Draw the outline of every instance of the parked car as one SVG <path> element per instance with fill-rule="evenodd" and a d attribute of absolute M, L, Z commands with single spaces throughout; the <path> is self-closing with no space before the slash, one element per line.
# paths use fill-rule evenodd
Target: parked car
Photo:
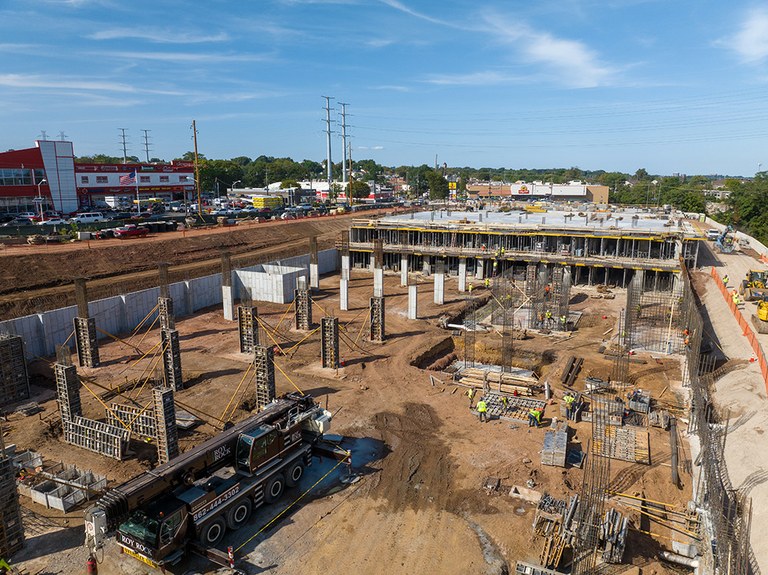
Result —
<path fill-rule="evenodd" d="M 130 212 L 126 212 L 120 211 L 122 212 L 116 212 L 108 214 L 108 218 L 110 221 L 125 220 L 129 220 L 134 215 Z"/>
<path fill-rule="evenodd" d="M 83 224 L 98 223 L 107 221 L 107 219 L 102 212 L 86 212 L 77 214 L 70 219 L 71 222 L 79 224 Z"/>
<path fill-rule="evenodd" d="M 42 220 L 36 223 L 37 225 L 44 226 L 56 226 L 69 225 L 68 221 L 62 218 L 58 217 L 50 217 L 52 218 Z"/>
<path fill-rule="evenodd" d="M 29 218 L 15 217 L 15 218 L 2 224 L 2 226 L 7 227 L 11 227 L 28 226 L 35 225 L 35 222 Z"/>
<path fill-rule="evenodd" d="M 134 237 L 141 237 L 145 236 L 150 232 L 147 228 L 138 226 L 134 224 L 126 224 L 128 225 L 118 228 L 114 229 L 114 236 L 122 239 Z"/>
<path fill-rule="evenodd" d="M 39 212 L 24 212 L 18 214 L 19 219 L 20 218 L 25 218 L 29 219 L 33 221 L 36 221 L 40 219 L 40 215 Z"/>
<path fill-rule="evenodd" d="M 296 220 L 297 218 L 295 214 L 291 212 L 285 211 L 287 212 L 283 212 L 280 216 L 280 219 L 285 220 Z"/>

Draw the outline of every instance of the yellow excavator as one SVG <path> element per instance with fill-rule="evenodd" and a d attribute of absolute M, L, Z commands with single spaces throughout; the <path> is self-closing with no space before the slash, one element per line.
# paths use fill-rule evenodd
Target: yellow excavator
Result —
<path fill-rule="evenodd" d="M 739 287 L 739 292 L 745 301 L 763 300 L 768 294 L 768 271 L 760 270 L 749 270 L 745 278 Z"/>
<path fill-rule="evenodd" d="M 752 321 L 758 332 L 762 334 L 768 333 L 768 296 L 764 296 L 762 300 L 758 302 L 756 313 L 752 317 Z"/>

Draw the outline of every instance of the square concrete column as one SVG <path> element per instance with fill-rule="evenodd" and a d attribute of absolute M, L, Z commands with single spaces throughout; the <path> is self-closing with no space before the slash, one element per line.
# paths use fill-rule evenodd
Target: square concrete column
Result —
<path fill-rule="evenodd" d="M 319 290 L 320 285 L 319 282 L 319 268 L 317 263 L 310 263 L 309 265 L 310 285 L 310 289 L 315 290 Z"/>
<path fill-rule="evenodd" d="M 461 257 L 459 260 L 458 283 L 458 292 L 466 292 L 466 273 L 467 263 L 466 258 Z"/>
<path fill-rule="evenodd" d="M 418 319 L 418 288 L 417 284 L 413 284 L 408 286 L 408 319 Z"/>
<path fill-rule="evenodd" d="M 431 274 L 431 268 L 429 256 L 424 256 L 422 262 L 422 273 L 427 276 Z"/>
<path fill-rule="evenodd" d="M 369 267 L 372 271 L 377 268 L 376 267 L 377 263 L 376 262 L 375 252 L 370 253 L 370 259 L 369 263 L 370 263 Z"/>
<path fill-rule="evenodd" d="M 230 254 L 225 252 L 221 255 L 222 295 L 223 315 L 225 320 L 234 321 L 235 319 L 234 293 L 232 283 L 232 274 Z"/>
<path fill-rule="evenodd" d="M 340 303 L 340 309 L 343 311 L 348 311 L 348 290 L 349 280 L 342 278 L 340 281 L 340 297 L 339 295 Z"/>
<path fill-rule="evenodd" d="M 444 297 L 445 273 L 434 273 L 434 303 L 440 305 L 444 305 Z"/>
<path fill-rule="evenodd" d="M 478 279 L 483 279 L 484 275 L 484 260 L 480 258 L 476 258 L 476 269 L 475 278 Z"/>
<path fill-rule="evenodd" d="M 374 297 L 384 297 L 383 288 L 383 269 L 378 267 L 373 269 L 374 283 Z"/>
<path fill-rule="evenodd" d="M 350 273 L 350 258 L 349 254 L 341 255 L 341 276 L 344 278 L 349 279 Z"/>
<path fill-rule="evenodd" d="M 401 254 L 401 262 L 400 266 L 401 280 L 401 286 L 404 287 L 408 285 L 408 275 L 409 271 L 408 266 L 408 254 Z"/>

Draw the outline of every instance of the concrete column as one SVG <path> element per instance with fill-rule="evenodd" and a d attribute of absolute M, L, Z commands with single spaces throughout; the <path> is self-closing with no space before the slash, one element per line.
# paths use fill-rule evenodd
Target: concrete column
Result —
<path fill-rule="evenodd" d="M 466 292 L 466 273 L 467 263 L 466 258 L 461 257 L 463 258 L 459 258 L 458 284 L 458 292 Z"/>
<path fill-rule="evenodd" d="M 440 305 L 444 305 L 444 297 L 445 273 L 434 273 L 434 303 Z"/>
<path fill-rule="evenodd" d="M 348 292 L 349 280 L 342 278 L 340 281 L 340 310 L 344 311 L 348 311 Z"/>
<path fill-rule="evenodd" d="M 401 262 L 400 266 L 401 280 L 401 286 L 404 287 L 408 285 L 408 271 L 409 273 L 408 264 L 408 254 L 401 254 Z"/>
<path fill-rule="evenodd" d="M 342 278 L 349 279 L 351 267 L 350 266 L 350 258 L 349 254 L 341 255 L 341 274 Z"/>
<path fill-rule="evenodd" d="M 408 319 L 418 319 L 418 288 L 417 284 L 413 284 L 408 286 Z"/>
<path fill-rule="evenodd" d="M 376 267 L 376 261 L 375 254 L 373 251 L 370 255 L 369 265 L 369 269 L 373 271 Z"/>
<path fill-rule="evenodd" d="M 430 275 L 431 271 L 430 259 L 429 256 L 423 256 L 422 263 L 422 273 L 425 275 Z"/>
<path fill-rule="evenodd" d="M 373 272 L 374 278 L 374 297 L 384 297 L 383 288 L 383 268 L 374 268 Z"/>
<path fill-rule="evenodd" d="M 230 254 L 225 252 L 221 257 L 222 279 L 222 295 L 223 315 L 225 320 L 234 321 L 235 319 L 234 292 L 232 284 L 232 274 Z"/>
<path fill-rule="evenodd" d="M 484 275 L 484 260 L 480 258 L 479 258 L 477 259 L 476 260 L 476 269 L 475 278 L 478 279 L 483 279 Z"/>
<path fill-rule="evenodd" d="M 310 254 L 309 252 L 310 261 L 309 265 L 310 283 L 310 290 L 319 290 L 319 276 L 317 236 L 311 236 L 309 244 Z"/>

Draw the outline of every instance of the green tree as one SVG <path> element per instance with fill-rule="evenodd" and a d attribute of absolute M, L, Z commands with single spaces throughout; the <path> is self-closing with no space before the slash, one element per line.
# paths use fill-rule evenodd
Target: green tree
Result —
<path fill-rule="evenodd" d="M 430 199 L 444 199 L 448 198 L 449 192 L 449 186 L 447 180 L 438 172 L 432 171 L 427 175 L 430 195 Z"/>
<path fill-rule="evenodd" d="M 281 182 L 281 186 L 279 186 L 283 189 L 294 188 L 300 188 L 300 185 L 298 181 L 291 179 L 286 179 Z"/>
<path fill-rule="evenodd" d="M 365 182 L 356 180 L 353 180 L 348 183 L 349 195 L 353 198 L 358 199 L 367 198 L 370 194 L 371 189 L 369 185 Z"/>

